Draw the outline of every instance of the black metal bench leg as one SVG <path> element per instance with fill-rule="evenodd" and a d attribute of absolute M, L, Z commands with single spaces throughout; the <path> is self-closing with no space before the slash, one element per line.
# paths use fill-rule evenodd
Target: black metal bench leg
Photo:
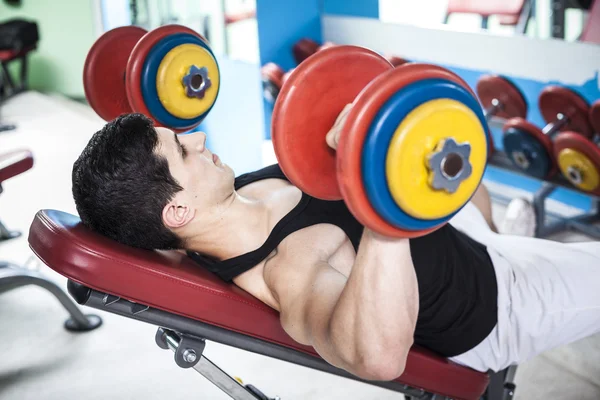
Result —
<path fill-rule="evenodd" d="M 5 262 L 0 262 L 0 293 L 8 291 L 12 289 L 29 285 L 33 285 L 41 287 L 47 290 L 55 296 L 71 316 L 64 325 L 67 330 L 75 332 L 81 332 L 90 331 L 97 328 L 102 324 L 102 320 L 99 316 L 91 314 L 85 316 L 76 305 L 58 285 L 44 277 L 35 271 L 31 271 L 13 264 Z"/>

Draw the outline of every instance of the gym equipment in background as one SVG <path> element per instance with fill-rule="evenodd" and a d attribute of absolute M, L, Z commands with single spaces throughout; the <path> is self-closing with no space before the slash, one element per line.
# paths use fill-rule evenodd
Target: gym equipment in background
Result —
<path fill-rule="evenodd" d="M 557 171 L 556 161 L 553 152 L 553 140 L 559 132 L 570 131 L 578 132 L 586 137 L 590 137 L 592 132 L 588 119 L 589 107 L 586 100 L 568 88 L 552 85 L 544 88 L 540 94 L 538 102 L 540 111 L 547 124 L 542 130 L 522 118 L 511 118 L 503 126 L 503 142 L 504 150 L 516 166 L 527 174 L 540 179 L 552 178 Z"/>
<path fill-rule="evenodd" d="M 467 203 L 479 184 L 484 171 L 491 140 L 482 110 L 474 94 L 463 80 L 446 69 L 432 65 L 411 63 L 395 68 L 385 58 L 370 50 L 354 46 L 337 46 L 320 51 L 307 59 L 293 71 L 278 97 L 273 113 L 272 136 L 276 156 L 284 173 L 302 191 L 314 197 L 327 200 L 344 200 L 355 217 L 364 225 L 384 235 L 395 237 L 417 237 L 428 233 L 442 226 Z M 334 151 L 326 144 L 325 137 L 344 107 L 354 103 L 342 128 L 338 149 Z"/>
<path fill-rule="evenodd" d="M 186 27 L 178 25 L 165 25 L 149 32 L 134 26 L 119 27 L 105 33 L 92 46 L 85 61 L 83 81 L 86 97 L 92 108 L 105 120 L 109 121 L 124 113 L 139 112 L 153 119 L 156 125 L 170 128 L 178 133 L 191 130 L 198 126 L 208 114 L 216 102 L 220 86 L 220 75 L 218 63 L 207 41 L 198 33 Z"/>
<path fill-rule="evenodd" d="M 478 81 L 476 87 L 477 94 L 482 105 L 485 109 L 484 113 L 487 121 L 494 117 L 506 119 L 515 118 L 526 118 L 528 109 L 525 98 L 519 89 L 509 79 L 496 75 L 484 75 Z"/>
<path fill-rule="evenodd" d="M 564 132 L 557 135 L 554 142 L 554 155 L 556 159 L 560 170 L 562 174 L 569 182 L 580 190 L 592 193 L 600 196 L 600 99 L 594 103 L 590 109 L 589 118 L 591 124 L 596 134 L 592 137 L 588 137 L 575 132 Z"/>
<path fill-rule="evenodd" d="M 14 19 L 0 23 L 0 105 L 7 100 L 12 97 L 27 90 L 28 86 L 28 57 L 30 53 L 36 49 L 39 41 L 39 35 L 37 23 L 33 21 L 28 21 L 20 19 Z M 12 77 L 8 66 L 15 62 L 20 62 L 19 78 L 17 82 Z M 16 125 L 8 123 L 4 123 L 0 122 L 0 132 L 11 131 L 16 129 Z"/>
<path fill-rule="evenodd" d="M 4 261 L 0 261 L 0 293 L 6 292 L 13 289 L 29 285 L 33 285 L 41 287 L 47 290 L 55 296 L 65 308 L 71 316 L 64 324 L 65 329 L 76 332 L 90 331 L 100 326 L 102 322 L 101 318 L 95 315 L 84 315 L 68 296 L 63 292 L 57 284 L 49 280 L 36 271 L 32 270 Z M 9 152 L 0 154 L 0 193 L 2 193 L 2 183 L 7 180 L 23 173 L 29 170 L 33 167 L 34 162 L 32 153 L 28 150 L 16 150 Z M 17 231 L 9 231 L 0 221 L 0 242 L 14 239 L 20 237 L 21 233 Z"/>

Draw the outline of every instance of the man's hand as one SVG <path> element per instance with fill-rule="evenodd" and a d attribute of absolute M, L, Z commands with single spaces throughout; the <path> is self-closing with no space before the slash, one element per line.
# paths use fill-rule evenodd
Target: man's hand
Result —
<path fill-rule="evenodd" d="M 326 135 L 326 141 L 329 146 L 335 150 L 336 150 L 339 142 L 340 133 L 344 123 L 345 123 L 347 115 L 353 104 L 347 104 L 343 109 L 335 121 L 334 125 Z"/>

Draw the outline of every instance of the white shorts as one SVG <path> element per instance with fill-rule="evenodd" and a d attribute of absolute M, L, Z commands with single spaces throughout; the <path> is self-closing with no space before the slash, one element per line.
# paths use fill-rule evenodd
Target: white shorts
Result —
<path fill-rule="evenodd" d="M 450 360 L 482 372 L 503 370 L 511 365 L 517 365 L 547 350 L 600 332 L 600 242 L 564 243 L 542 239 L 498 234 L 490 230 L 482 214 L 472 203 L 468 203 L 450 222 L 454 227 L 487 246 L 495 269 L 498 283 L 498 323 L 488 337 L 473 349 Z"/>

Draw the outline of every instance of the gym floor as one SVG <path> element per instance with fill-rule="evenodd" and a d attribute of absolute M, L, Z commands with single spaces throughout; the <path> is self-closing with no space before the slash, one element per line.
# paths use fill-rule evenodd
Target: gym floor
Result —
<path fill-rule="evenodd" d="M 89 333 L 71 335 L 61 327 L 68 314 L 50 294 L 38 287 L 24 287 L 0 295 L 0 400 L 68 400 L 83 397 L 90 400 L 112 398 L 120 399 L 180 399 L 188 397 L 207 399 L 227 399 L 227 396 L 194 371 L 181 369 L 176 366 L 171 352 L 160 350 L 154 343 L 155 327 L 111 314 L 101 313 L 104 323 L 100 329 Z M 87 107 L 63 98 L 28 92 L 15 97 L 1 108 L 2 121 L 18 124 L 18 130 L 0 134 L 0 151 L 24 147 L 33 150 L 36 164 L 32 170 L 5 183 L 4 192 L 0 197 L 0 219 L 11 229 L 22 230 L 23 237 L 0 244 L 0 259 L 38 269 L 65 289 L 67 280 L 36 260 L 29 249 L 26 236 L 33 216 L 39 209 L 52 208 L 76 214 L 71 194 L 70 176 L 72 164 L 93 133 L 104 123 Z M 279 395 L 283 400 L 300 399 L 397 399 L 402 397 L 395 393 L 217 344 L 208 343 L 204 354 L 227 372 L 257 386 L 269 396 Z M 516 380 L 517 388 L 515 399 L 569 399 L 590 400 L 600 398 L 600 335 L 547 352 L 519 367 Z M 553 239 L 567 241 L 590 240 L 576 234 L 564 233 Z M 503 205 L 494 204 L 494 219 L 499 223 L 504 212 Z M 490 191 L 511 192 L 505 188 L 490 183 Z M 264 162 L 269 162 L 273 159 L 267 154 Z M 99 313 L 86 308 L 84 312 Z"/>

